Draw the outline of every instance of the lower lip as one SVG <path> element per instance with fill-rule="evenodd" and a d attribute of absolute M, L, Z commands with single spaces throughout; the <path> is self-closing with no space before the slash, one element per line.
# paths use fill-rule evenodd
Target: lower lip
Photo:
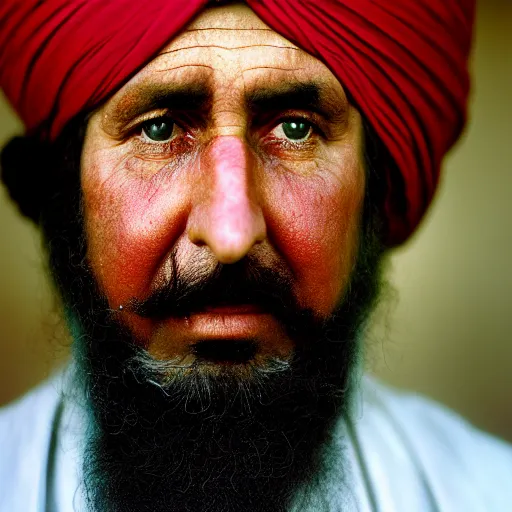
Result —
<path fill-rule="evenodd" d="M 222 308 L 215 308 L 217 309 L 194 314 L 184 319 L 172 319 L 165 322 L 172 329 L 174 334 L 181 338 L 197 341 L 199 339 L 205 340 L 212 339 L 232 339 L 265 338 L 274 331 L 281 330 L 281 327 L 272 315 L 268 314 Z"/>

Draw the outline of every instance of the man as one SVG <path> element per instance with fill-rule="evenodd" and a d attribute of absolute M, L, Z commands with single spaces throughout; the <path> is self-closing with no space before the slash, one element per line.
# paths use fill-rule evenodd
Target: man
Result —
<path fill-rule="evenodd" d="M 415 229 L 433 194 L 441 161 L 462 130 L 468 89 L 466 68 L 472 26 L 473 3 L 378 1 L 255 2 L 207 6 L 206 2 L 161 0 L 142 6 L 130 1 L 11 1 L 1 6 L 0 83 L 27 125 L 27 137 L 13 140 L 2 152 L 2 178 L 22 212 L 40 225 L 48 248 L 50 266 L 74 340 L 74 359 L 70 369 L 1 413 L 0 511 L 173 511 L 506 510 L 511 502 L 512 452 L 505 444 L 478 432 L 451 413 L 418 398 L 400 395 L 359 374 L 365 322 L 378 297 L 381 261 L 387 250 L 405 240 Z"/>

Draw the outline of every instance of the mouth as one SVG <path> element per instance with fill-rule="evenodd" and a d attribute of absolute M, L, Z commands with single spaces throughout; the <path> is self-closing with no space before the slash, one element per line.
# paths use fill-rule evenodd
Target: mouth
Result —
<path fill-rule="evenodd" d="M 287 357 L 291 352 L 293 344 L 280 321 L 260 304 L 241 303 L 214 303 L 183 316 L 174 316 L 159 322 L 148 346 L 149 350 L 159 359 L 173 358 L 179 355 L 186 357 L 191 356 L 199 363 L 220 364 L 244 364 L 266 356 Z"/>
<path fill-rule="evenodd" d="M 252 317 L 258 319 L 264 312 L 260 305 L 248 304 L 217 303 L 219 304 L 205 306 L 202 312 L 197 312 L 196 316 L 209 318 L 211 323 L 220 321 L 221 325 L 216 334 L 220 335 L 225 334 L 228 338 L 210 339 L 204 339 L 192 344 L 191 351 L 198 363 L 227 364 L 242 364 L 247 363 L 254 359 L 258 351 L 258 343 L 252 339 L 242 339 L 233 332 L 229 325 L 233 320 L 238 324 L 242 323 Z"/>

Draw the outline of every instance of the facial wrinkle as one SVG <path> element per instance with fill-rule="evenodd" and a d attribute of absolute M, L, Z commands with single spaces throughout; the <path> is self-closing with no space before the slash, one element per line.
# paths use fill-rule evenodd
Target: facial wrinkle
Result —
<path fill-rule="evenodd" d="M 185 64 L 187 65 L 176 66 L 169 68 L 162 69 L 158 70 L 155 71 L 159 73 L 165 72 L 169 72 L 189 67 L 194 68 L 205 68 L 210 70 L 214 70 L 214 67 L 212 66 L 207 65 L 203 64 Z"/>
<path fill-rule="evenodd" d="M 241 43 L 254 41 L 260 44 L 273 44 L 290 46 L 298 49 L 297 46 L 270 29 L 262 28 L 237 28 L 202 28 L 198 30 L 190 30 L 182 32 L 180 36 L 172 43 L 172 47 L 177 48 L 182 45 L 194 44 L 195 43 L 200 44 L 213 42 L 216 43 L 221 39 L 226 41 L 230 44 L 238 45 Z M 163 51 L 167 51 L 164 47 Z"/>
<path fill-rule="evenodd" d="M 205 28 L 188 29 L 183 31 L 183 33 L 196 32 L 206 31 L 210 30 L 215 31 L 217 30 L 222 31 L 231 31 L 235 32 L 248 31 L 263 31 L 275 33 L 272 29 L 262 28 L 234 28 L 212 27 L 203 27 Z"/>
<path fill-rule="evenodd" d="M 305 68 L 299 67 L 287 68 L 271 66 L 254 66 L 256 67 L 251 67 L 246 69 L 241 72 L 244 73 L 251 71 L 263 70 L 267 69 L 280 71 L 289 72 L 294 72 L 302 70 L 306 69 Z"/>
<path fill-rule="evenodd" d="M 209 44 L 207 45 L 193 45 L 171 50 L 168 50 L 160 53 L 159 56 L 167 55 L 178 52 L 182 50 L 194 49 L 199 48 L 212 48 L 230 50 L 234 50 L 254 48 L 263 48 L 267 47 L 279 49 L 287 49 L 296 51 L 300 51 L 298 48 L 287 46 L 280 45 L 262 44 L 244 45 L 231 47 L 219 45 Z"/>

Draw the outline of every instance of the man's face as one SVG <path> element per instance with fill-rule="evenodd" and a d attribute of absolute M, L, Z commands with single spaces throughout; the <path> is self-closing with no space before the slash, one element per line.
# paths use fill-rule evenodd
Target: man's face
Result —
<path fill-rule="evenodd" d="M 134 306 L 169 286 L 178 271 L 190 276 L 212 272 L 216 265 L 230 266 L 251 258 L 270 268 L 280 268 L 298 304 L 322 320 L 332 313 L 344 293 L 355 262 L 365 186 L 361 118 L 327 67 L 264 25 L 247 7 L 233 6 L 206 11 L 92 116 L 88 127 L 82 161 L 82 182 L 89 264 L 108 303 L 142 346 L 158 359 L 179 358 L 191 362 L 194 358 L 193 346 L 200 341 L 252 339 L 258 343 L 256 357 L 290 357 L 294 344 L 278 319 L 259 304 L 217 299 L 183 315 L 166 315 L 158 310 L 143 313 Z"/>
<path fill-rule="evenodd" d="M 90 419 L 85 446 L 84 484 L 91 512 L 239 511 L 287 512 L 300 487 L 309 492 L 322 470 L 322 451 L 350 405 L 351 384 L 359 358 L 359 334 L 378 291 L 380 252 L 374 210 L 365 196 L 362 121 L 335 78 L 324 65 L 266 27 L 244 6 L 229 6 L 205 12 L 89 119 L 84 144 L 61 137 L 65 153 L 52 177 L 57 194 L 42 218 L 53 272 L 63 296 L 75 338 L 77 385 L 84 390 Z"/>

